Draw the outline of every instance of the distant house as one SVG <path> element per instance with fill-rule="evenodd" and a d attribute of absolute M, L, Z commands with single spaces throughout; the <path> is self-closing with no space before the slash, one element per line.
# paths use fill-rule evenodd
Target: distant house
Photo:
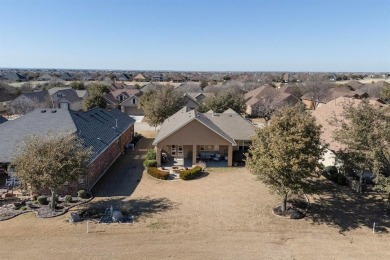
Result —
<path fill-rule="evenodd" d="M 186 79 L 183 75 L 179 74 L 170 74 L 166 76 L 168 82 L 169 81 L 175 83 L 185 82 L 186 80 Z"/>
<path fill-rule="evenodd" d="M 208 113 L 201 113 L 195 110 L 189 110 L 185 107 L 164 121 L 153 143 L 156 147 L 157 151 L 157 161 L 159 166 L 162 165 L 162 153 L 167 154 L 170 160 L 181 162 L 185 165 L 186 161 L 191 165 L 196 164 L 198 160 L 216 160 L 225 162 L 228 167 L 233 165 L 233 151 L 243 151 L 247 150 L 251 142 L 251 138 L 255 132 L 255 127 L 250 122 L 231 110 L 218 114 L 211 111 Z"/>
<path fill-rule="evenodd" d="M 69 87 L 56 87 L 54 88 L 53 88 L 48 91 L 54 108 L 68 109 L 76 111 L 81 111 L 84 107 L 85 102 L 88 96 L 88 94 L 87 90 L 76 90 Z"/>
<path fill-rule="evenodd" d="M 130 81 L 131 79 L 131 75 L 129 75 L 125 73 L 121 73 L 117 75 L 116 78 L 117 81 Z"/>
<path fill-rule="evenodd" d="M 282 75 L 281 82 L 285 83 L 294 82 L 298 82 L 297 78 L 292 75 L 288 73 L 285 73 Z"/>
<path fill-rule="evenodd" d="M 158 89 L 161 85 L 157 83 L 150 82 L 146 84 L 141 88 L 140 87 L 140 91 L 144 93 L 150 91 L 154 91 Z"/>
<path fill-rule="evenodd" d="M 17 94 L 2 92 L 0 92 L 0 113 L 3 112 L 8 111 L 10 108 L 11 102 L 18 96 Z"/>
<path fill-rule="evenodd" d="M 71 81 L 75 79 L 74 76 L 67 72 L 66 72 L 62 74 L 61 74 L 59 78 L 60 79 L 66 81 Z"/>
<path fill-rule="evenodd" d="M 142 92 L 137 89 L 118 89 L 108 93 L 103 96 L 107 103 L 109 108 L 117 108 L 119 109 L 126 114 L 136 116 L 143 115 L 143 111 L 142 110 L 138 108 L 138 106 Z"/>
<path fill-rule="evenodd" d="M 10 103 L 11 109 L 15 113 L 20 114 L 24 114 L 33 110 L 37 108 L 41 108 L 50 107 L 51 105 L 51 101 L 50 96 L 48 91 L 36 91 L 38 92 L 25 93 L 21 94 Z"/>
<path fill-rule="evenodd" d="M 51 81 L 57 79 L 57 77 L 53 76 L 49 75 L 51 74 L 46 73 L 42 75 L 37 78 L 37 81 Z"/>
<path fill-rule="evenodd" d="M 133 81 L 140 82 L 145 82 L 147 81 L 145 76 L 142 74 L 140 73 L 136 75 L 133 79 Z"/>
<path fill-rule="evenodd" d="M 137 87 L 133 85 L 128 85 L 122 82 L 116 82 L 114 83 L 113 83 L 108 86 L 111 91 L 114 91 L 120 89 L 137 89 Z"/>
<path fill-rule="evenodd" d="M 192 92 L 188 92 L 184 94 L 186 99 L 186 106 L 190 109 L 195 109 L 199 107 L 203 102 L 203 100 L 208 96 L 213 94 L 209 93 L 205 93 L 201 92 L 195 93 Z"/>
<path fill-rule="evenodd" d="M 151 81 L 154 82 L 159 82 L 164 81 L 163 75 L 160 73 L 156 73 L 158 74 L 153 74 L 151 77 Z"/>
<path fill-rule="evenodd" d="M 13 156 L 17 151 L 22 140 L 31 135 L 44 135 L 49 131 L 74 133 L 84 142 L 85 146 L 92 148 L 92 154 L 89 160 L 88 172 L 86 176 L 76 181 L 65 184 L 59 192 L 61 195 L 70 194 L 75 194 L 79 189 L 91 190 L 96 183 L 121 154 L 126 146 L 132 139 L 134 132 L 134 120 L 125 114 L 118 110 L 105 110 L 97 108 L 84 112 L 77 112 L 69 110 L 38 109 L 14 120 L 0 124 L 0 164 L 11 164 Z"/>
<path fill-rule="evenodd" d="M 26 77 L 19 73 L 15 72 L 9 72 L 5 74 L 4 73 L 3 77 L 10 81 L 20 82 L 25 81 L 26 81 Z"/>
<path fill-rule="evenodd" d="M 268 110 L 276 109 L 282 106 L 288 105 L 291 106 L 296 104 L 300 102 L 300 99 L 296 97 L 291 94 L 285 92 L 281 89 L 277 89 L 270 85 L 266 84 L 245 94 L 246 106 L 246 114 L 253 116 L 257 115 L 259 111 L 257 111 L 259 107 L 266 106 Z"/>

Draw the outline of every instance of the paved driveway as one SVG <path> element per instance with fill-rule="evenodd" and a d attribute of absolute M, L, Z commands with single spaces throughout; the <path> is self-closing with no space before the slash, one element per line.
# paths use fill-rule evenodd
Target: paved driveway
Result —
<path fill-rule="evenodd" d="M 147 149 L 152 148 L 151 144 L 153 139 L 147 138 L 142 138 L 137 145 L 135 151 L 128 151 L 127 154 L 121 155 L 94 187 L 92 191 L 96 197 L 128 196 L 132 194 L 138 185 L 142 177 L 143 169 L 144 171 L 143 162 Z"/>

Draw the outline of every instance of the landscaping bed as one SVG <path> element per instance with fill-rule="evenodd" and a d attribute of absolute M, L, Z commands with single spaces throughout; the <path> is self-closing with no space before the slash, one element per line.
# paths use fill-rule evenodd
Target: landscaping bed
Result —
<path fill-rule="evenodd" d="M 50 208 L 48 200 L 42 204 L 37 201 L 30 198 L 18 198 L 14 197 L 4 201 L 2 201 L 2 205 L 0 207 L 0 221 L 8 220 L 22 214 L 30 212 L 35 212 L 36 216 L 42 218 L 49 218 L 59 216 L 67 212 L 69 209 L 82 204 L 91 201 L 92 197 L 81 198 L 79 197 L 72 197 L 71 201 L 66 202 L 63 196 L 58 199 L 56 207 L 54 211 Z"/>
<path fill-rule="evenodd" d="M 287 218 L 294 219 L 300 219 L 305 217 L 309 207 L 309 202 L 305 194 L 300 196 L 295 196 L 291 198 L 288 200 L 286 210 L 283 212 L 281 209 L 281 204 L 276 207 L 272 209 L 272 210 L 275 215 Z"/>

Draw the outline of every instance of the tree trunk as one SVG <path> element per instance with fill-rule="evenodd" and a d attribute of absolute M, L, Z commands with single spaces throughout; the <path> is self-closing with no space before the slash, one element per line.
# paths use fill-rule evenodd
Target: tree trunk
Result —
<path fill-rule="evenodd" d="M 50 206 L 53 212 L 55 211 L 56 203 L 55 195 L 55 191 L 53 190 L 51 190 L 51 199 Z"/>
<path fill-rule="evenodd" d="M 359 183 L 358 192 L 360 194 L 362 194 L 363 178 L 363 169 L 360 173 Z"/>
<path fill-rule="evenodd" d="M 388 193 L 388 197 L 387 204 L 386 213 L 388 213 L 389 215 L 390 211 L 390 193 Z"/>
<path fill-rule="evenodd" d="M 285 212 L 287 208 L 287 192 L 283 197 L 282 199 L 281 210 L 283 212 Z"/>

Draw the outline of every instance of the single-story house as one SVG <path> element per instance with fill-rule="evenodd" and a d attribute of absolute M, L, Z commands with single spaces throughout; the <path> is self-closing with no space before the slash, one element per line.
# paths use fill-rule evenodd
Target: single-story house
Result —
<path fill-rule="evenodd" d="M 52 104 L 54 108 L 68 109 L 76 111 L 80 111 L 84 108 L 84 104 L 88 96 L 88 94 L 87 90 L 77 90 L 73 89 L 70 87 L 56 87 L 48 90 Z"/>
<path fill-rule="evenodd" d="M 140 73 L 136 75 L 133 79 L 133 81 L 140 82 L 145 82 L 147 81 L 145 76 L 142 74 Z"/>
<path fill-rule="evenodd" d="M 49 92 L 45 90 L 46 91 L 39 91 L 28 93 L 24 93 L 20 95 L 16 98 L 10 103 L 11 109 L 12 112 L 18 114 L 24 114 L 38 108 L 50 107 L 52 103 L 50 97 Z"/>
<path fill-rule="evenodd" d="M 82 189 L 90 190 L 104 174 L 110 166 L 119 156 L 123 152 L 124 148 L 132 139 L 134 132 L 134 120 L 122 112 L 116 109 L 110 110 L 95 108 L 85 112 L 78 112 L 70 110 L 60 109 L 37 109 L 25 115 L 13 120 L 0 124 L 0 160 L 0 164 L 10 164 L 14 155 L 26 137 L 32 135 L 44 135 L 49 131 L 74 133 L 82 140 L 85 146 L 92 148 L 92 154 L 89 160 L 88 174 L 77 181 L 66 184 L 60 192 L 62 194 L 73 194 Z"/>
<path fill-rule="evenodd" d="M 160 167 L 162 163 L 162 153 L 167 154 L 168 158 L 172 158 L 175 160 L 190 160 L 193 166 L 199 160 L 205 160 L 217 157 L 221 160 L 226 159 L 226 166 L 233 166 L 233 151 L 236 150 L 246 151 L 250 144 L 252 136 L 255 134 L 255 126 L 240 115 L 230 109 L 222 113 L 215 113 L 211 111 L 205 113 L 201 113 L 196 110 L 189 110 L 186 106 L 164 121 L 156 137 L 153 142 L 157 150 L 157 163 Z"/>

